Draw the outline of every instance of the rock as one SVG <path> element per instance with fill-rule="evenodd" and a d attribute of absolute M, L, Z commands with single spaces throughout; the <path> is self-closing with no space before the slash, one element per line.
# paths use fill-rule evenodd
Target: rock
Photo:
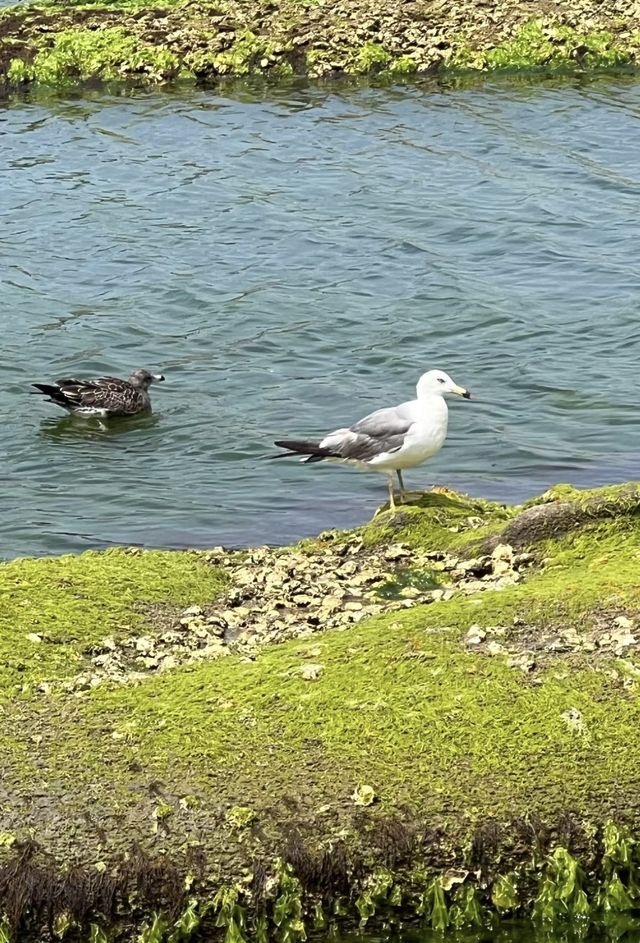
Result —
<path fill-rule="evenodd" d="M 562 719 L 570 730 L 578 734 L 583 735 L 587 734 L 588 732 L 581 713 L 577 708 L 570 708 L 561 714 Z"/>
<path fill-rule="evenodd" d="M 508 544 L 498 544 L 494 549 L 491 555 L 494 565 L 496 561 L 505 561 L 511 565 L 513 563 L 514 555 L 514 551 L 512 546 Z"/>
<path fill-rule="evenodd" d="M 341 565 L 337 571 L 338 575 L 347 577 L 355 575 L 357 571 L 357 565 L 354 561 L 350 561 Z"/>
<path fill-rule="evenodd" d="M 509 667 L 516 668 L 526 674 L 530 673 L 535 669 L 536 665 L 535 659 L 532 653 L 528 652 L 523 653 L 523 654 L 510 658 L 508 662 Z"/>
<path fill-rule="evenodd" d="M 518 582 L 520 578 L 519 574 L 514 572 L 510 572 L 500 577 L 493 585 L 493 589 L 499 590 L 506 587 L 511 586 Z"/>
<path fill-rule="evenodd" d="M 160 661 L 159 666 L 160 670 L 163 671 L 169 670 L 177 666 L 178 662 L 175 656 L 169 654 L 163 656 Z"/>
<path fill-rule="evenodd" d="M 139 660 L 144 668 L 149 669 L 154 669 L 158 667 L 159 662 L 159 658 L 156 656 L 147 656 L 143 657 L 141 656 Z"/>
<path fill-rule="evenodd" d="M 292 601 L 299 606 L 305 607 L 309 605 L 314 602 L 313 596 L 306 594 L 297 594 L 292 597 Z"/>
<path fill-rule="evenodd" d="M 501 576 L 505 574 L 510 574 L 513 572 L 511 563 L 505 560 L 499 559 L 493 562 L 493 572 L 494 576 Z"/>
<path fill-rule="evenodd" d="M 356 624 L 370 616 L 370 613 L 366 611 L 359 612 L 354 612 L 352 615 L 352 621 Z"/>
<path fill-rule="evenodd" d="M 489 655 L 493 657 L 497 656 L 505 653 L 505 648 L 499 643 L 495 641 L 490 641 L 487 645 L 486 650 Z"/>
<path fill-rule="evenodd" d="M 323 665 L 315 663 L 310 663 L 305 665 L 300 669 L 300 673 L 303 679 L 309 681 L 317 680 L 324 669 Z"/>
<path fill-rule="evenodd" d="M 488 633 L 478 625 L 475 624 L 469 627 L 467 634 L 465 637 L 465 644 L 474 646 L 480 644 L 485 641 Z"/>
<path fill-rule="evenodd" d="M 342 600 L 338 596 L 334 595 L 330 595 L 323 598 L 321 605 L 322 609 L 328 612 L 334 612 L 338 610 L 342 607 Z"/>
<path fill-rule="evenodd" d="M 533 562 L 534 558 L 534 554 L 527 552 L 522 552 L 515 555 L 513 559 L 513 563 L 514 567 L 520 567 L 527 566 Z"/>
<path fill-rule="evenodd" d="M 443 874 L 441 880 L 442 889 L 447 892 L 451 890 L 456 885 L 461 884 L 465 881 L 469 874 L 469 870 L 457 869 L 451 869 Z"/>
<path fill-rule="evenodd" d="M 481 558 L 473 558 L 466 560 L 462 560 L 457 563 L 456 570 L 462 574 L 469 573 L 482 573 L 488 570 L 491 566 L 491 562 L 489 558 L 483 557 Z"/>
<path fill-rule="evenodd" d="M 365 784 L 364 784 L 357 787 L 351 797 L 355 804 L 359 806 L 371 806 L 377 799 L 374 788 Z"/>
<path fill-rule="evenodd" d="M 203 611 L 200 606 L 194 605 L 184 610 L 181 614 L 182 618 L 188 619 L 189 618 L 203 615 Z"/>
<path fill-rule="evenodd" d="M 625 630 L 631 630 L 634 625 L 633 621 L 626 616 L 622 615 L 617 617 L 613 620 L 615 625 L 619 628 Z"/>
<path fill-rule="evenodd" d="M 633 623 L 625 617 L 620 617 L 614 621 L 617 628 L 609 634 L 616 654 L 621 655 L 629 647 L 636 644 L 637 640 L 636 636 L 629 630 Z"/>
<path fill-rule="evenodd" d="M 144 654 L 151 652 L 155 648 L 155 643 L 153 639 L 148 636 L 142 636 L 137 638 L 135 642 L 135 647 L 137 652 Z"/>
<path fill-rule="evenodd" d="M 398 545 L 393 545 L 387 548 L 384 554 L 384 559 L 391 561 L 395 561 L 406 558 L 411 556 L 411 550 L 403 544 L 396 544 Z"/>

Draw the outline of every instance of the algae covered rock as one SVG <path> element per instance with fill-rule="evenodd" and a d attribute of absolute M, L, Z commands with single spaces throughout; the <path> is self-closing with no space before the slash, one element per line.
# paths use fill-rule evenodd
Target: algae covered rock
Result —
<path fill-rule="evenodd" d="M 63 87 L 82 82 L 123 82 L 145 86 L 160 85 L 177 80 L 206 83 L 257 76 L 281 79 L 301 74 L 313 78 L 378 76 L 379 80 L 397 82 L 418 74 L 449 77 L 461 82 L 465 76 L 502 69 L 520 69 L 583 73 L 587 69 L 619 67 L 636 63 L 640 52 L 640 14 L 636 5 L 614 0 L 565 5 L 503 0 L 495 11 L 475 0 L 449 4 L 419 0 L 394 5 L 382 0 L 340 0 L 334 3 L 281 0 L 273 5 L 256 0 L 225 0 L 224 4 L 210 5 L 195 1 L 149 6 L 139 2 L 65 3 L 54 0 L 45 4 L 30 3 L 11 6 L 0 12 L 0 81 L 14 88 L 32 84 Z"/>
<path fill-rule="evenodd" d="M 560 487 L 518 509 L 447 493 L 417 494 L 410 505 L 351 533 L 331 533 L 290 548 L 180 553 L 110 551 L 48 560 L 22 560 L 0 566 L 0 616 L 3 794 L 0 851 L 0 902 L 10 935 L 41 940 L 51 925 L 95 939 L 116 932 L 123 938 L 183 939 L 187 933 L 257 935 L 300 939 L 315 927 L 402 924 L 423 920 L 434 928 L 486 926 L 495 913 L 536 918 L 550 925 L 568 914 L 590 922 L 632 906 L 637 891 L 640 829 L 636 760 L 640 744 L 638 686 L 640 675 L 640 531 L 635 484 L 586 492 Z"/>

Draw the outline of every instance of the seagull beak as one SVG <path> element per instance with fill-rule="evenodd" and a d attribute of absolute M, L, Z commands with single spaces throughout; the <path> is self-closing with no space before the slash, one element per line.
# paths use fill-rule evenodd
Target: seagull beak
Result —
<path fill-rule="evenodd" d="M 154 374 L 152 379 L 156 382 L 161 382 L 165 380 L 165 379 L 164 375 L 160 374 Z"/>
<path fill-rule="evenodd" d="M 452 388 L 452 392 L 461 396 L 466 399 L 470 399 L 471 395 L 469 391 L 455 384 Z"/>

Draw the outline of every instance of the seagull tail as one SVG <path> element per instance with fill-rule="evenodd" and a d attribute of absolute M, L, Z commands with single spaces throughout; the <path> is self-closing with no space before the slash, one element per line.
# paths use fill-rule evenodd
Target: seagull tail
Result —
<path fill-rule="evenodd" d="M 51 384 L 38 383 L 34 383 L 30 385 L 32 385 L 40 394 L 44 394 L 53 397 L 60 397 L 61 391 L 59 387 L 55 385 Z M 34 395 L 38 395 L 36 392 Z"/>
<path fill-rule="evenodd" d="M 320 449 L 320 443 L 306 440 L 277 440 L 274 444 L 280 448 L 288 450 L 269 457 L 275 459 L 289 457 L 294 454 L 305 456 L 302 460 L 305 463 L 312 463 L 321 461 L 327 458 L 332 457 L 333 453 L 327 449 Z"/>
<path fill-rule="evenodd" d="M 68 403 L 64 393 L 58 386 L 51 384 L 35 383 L 31 385 L 36 388 L 30 392 L 34 395 L 43 394 L 49 397 L 51 401 L 59 405 L 66 406 Z"/>

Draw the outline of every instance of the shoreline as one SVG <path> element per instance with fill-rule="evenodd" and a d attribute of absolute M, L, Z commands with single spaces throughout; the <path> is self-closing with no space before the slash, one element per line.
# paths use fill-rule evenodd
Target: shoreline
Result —
<path fill-rule="evenodd" d="M 633 921 L 640 860 L 636 753 L 640 746 L 640 590 L 637 582 L 640 485 L 633 483 L 583 491 L 560 485 L 519 507 L 484 501 L 442 489 L 412 494 L 410 504 L 352 531 L 330 531 L 290 547 L 233 551 L 148 551 L 132 548 L 0 564 L 0 701 L 3 772 L 0 829 L 0 911 L 10 943 L 55 938 L 177 943 L 189 939 L 301 941 L 313 932 L 420 925 L 480 931 L 506 916 L 556 928 L 575 918 L 612 932 Z"/>
<path fill-rule="evenodd" d="M 217 3 L 183 0 L 150 6 L 138 0 L 71 4 L 53 0 L 0 9 L 0 84 L 6 91 L 37 86 L 60 88 L 115 82 L 144 87 L 163 86 L 185 82 L 191 85 L 214 85 L 225 79 L 259 77 L 276 80 L 304 77 L 315 79 L 376 76 L 379 80 L 397 81 L 423 75 L 437 80 L 512 70 L 560 74 L 635 67 L 640 60 L 640 12 L 616 0 L 599 5 L 592 0 L 570 11 L 555 2 L 506 0 L 497 16 L 477 1 L 458 4 L 452 9 L 433 0 L 413 0 L 398 7 L 379 0 L 342 0 L 338 4 L 320 0 L 223 0 Z"/>

